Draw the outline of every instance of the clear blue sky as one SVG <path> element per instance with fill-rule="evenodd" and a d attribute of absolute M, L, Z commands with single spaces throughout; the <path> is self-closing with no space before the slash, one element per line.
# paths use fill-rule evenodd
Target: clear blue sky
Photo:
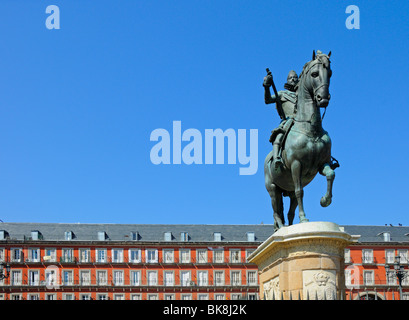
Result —
<path fill-rule="evenodd" d="M 336 171 L 333 202 L 329 208 L 321 208 L 319 201 L 326 188 L 325 177 L 318 176 L 305 190 L 305 210 L 310 221 L 331 221 L 341 224 L 409 224 L 407 207 L 409 172 L 408 93 L 409 24 L 407 20 L 409 1 L 315 1 L 267 1 L 223 0 L 214 1 L 82 0 L 5 0 L 0 2 L 0 219 L 6 222 L 154 223 L 233 224 L 273 223 L 270 199 L 264 187 L 263 160 L 271 148 L 268 140 L 271 130 L 280 122 L 274 106 L 264 104 L 262 83 L 266 66 L 272 70 L 277 87 L 282 88 L 288 72 L 293 69 L 299 73 L 312 55 L 312 50 L 331 51 L 333 75 L 330 90 L 332 98 L 323 125 L 333 139 L 333 154 L 342 164 Z M 174 120 L 182 121 L 182 129 L 195 128 L 203 133 L 205 129 L 258 129 L 258 173 L 250 176 L 239 176 L 239 165 L 153 165 L 150 160 L 150 151 L 155 143 L 150 141 L 150 133 L 157 128 L 171 129 Z M 45 26 L 47 5 L 59 5 L 61 30 L 48 30 Z M 360 8 L 360 30 L 347 30 L 345 8 L 352 3 Z"/>

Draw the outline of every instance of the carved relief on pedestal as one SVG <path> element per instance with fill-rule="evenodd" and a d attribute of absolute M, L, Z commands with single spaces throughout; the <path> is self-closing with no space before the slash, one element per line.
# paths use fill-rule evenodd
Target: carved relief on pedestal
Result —
<path fill-rule="evenodd" d="M 313 300 L 317 299 L 320 300 L 334 300 L 336 297 L 336 270 L 303 270 L 303 291 L 304 299 L 308 299 Z"/>
<path fill-rule="evenodd" d="M 279 299 L 279 295 L 280 291 L 279 286 L 279 278 L 277 275 L 276 277 L 270 280 L 263 283 L 264 296 L 266 300 L 274 300 Z"/>

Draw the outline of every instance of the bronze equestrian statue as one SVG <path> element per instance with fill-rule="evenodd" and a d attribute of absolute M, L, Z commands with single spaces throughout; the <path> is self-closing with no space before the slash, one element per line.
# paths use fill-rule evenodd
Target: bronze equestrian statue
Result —
<path fill-rule="evenodd" d="M 283 196 L 290 196 L 290 207 L 288 213 L 289 226 L 293 223 L 295 211 L 298 205 L 300 222 L 307 222 L 303 203 L 304 187 L 312 181 L 318 172 L 327 178 L 327 192 L 321 199 L 320 203 L 324 208 L 332 203 L 332 187 L 335 176 L 334 169 L 339 166 L 338 161 L 331 156 L 331 140 L 327 132 L 323 129 L 320 108 L 327 108 L 330 99 L 329 88 L 331 75 L 330 58 L 331 52 L 327 55 L 319 51 L 314 51 L 312 60 L 306 63 L 298 79 L 295 72 L 291 71 L 288 77 L 286 87 L 287 91 L 276 91 L 271 72 L 267 69 L 268 74 L 264 79 L 263 85 L 265 89 L 265 104 L 276 102 L 278 112 L 282 120 L 280 126 L 272 132 L 270 140 L 273 144 L 274 148 L 267 156 L 264 163 L 265 185 L 272 202 L 274 221 L 274 226 L 276 230 L 284 226 L 285 221 L 283 211 Z M 270 95 L 270 86 L 274 88 L 275 96 Z"/>

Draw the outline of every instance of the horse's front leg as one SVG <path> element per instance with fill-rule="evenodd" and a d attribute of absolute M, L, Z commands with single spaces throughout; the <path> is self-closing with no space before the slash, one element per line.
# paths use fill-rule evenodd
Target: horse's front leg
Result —
<path fill-rule="evenodd" d="M 294 184 L 295 188 L 294 192 L 296 197 L 299 209 L 299 213 L 300 223 L 306 222 L 310 221 L 306 218 L 303 205 L 303 197 L 304 193 L 302 183 L 302 168 L 301 163 L 297 160 L 295 160 L 291 165 L 291 171 Z"/>
<path fill-rule="evenodd" d="M 333 182 L 335 178 L 335 173 L 333 169 L 331 168 L 329 163 L 325 163 L 327 164 L 324 164 L 323 169 L 319 173 L 327 178 L 327 191 L 325 195 L 321 198 L 320 203 L 322 207 L 326 207 L 330 205 L 332 201 L 332 194 Z"/>

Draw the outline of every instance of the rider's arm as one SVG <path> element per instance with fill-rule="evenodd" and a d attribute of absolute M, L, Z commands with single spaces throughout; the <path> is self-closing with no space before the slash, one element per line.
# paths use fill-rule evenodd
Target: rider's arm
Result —
<path fill-rule="evenodd" d="M 275 95 L 271 95 L 270 90 L 270 88 L 269 87 L 265 87 L 265 95 L 264 93 L 265 104 L 268 104 L 275 103 L 277 98 Z"/>

